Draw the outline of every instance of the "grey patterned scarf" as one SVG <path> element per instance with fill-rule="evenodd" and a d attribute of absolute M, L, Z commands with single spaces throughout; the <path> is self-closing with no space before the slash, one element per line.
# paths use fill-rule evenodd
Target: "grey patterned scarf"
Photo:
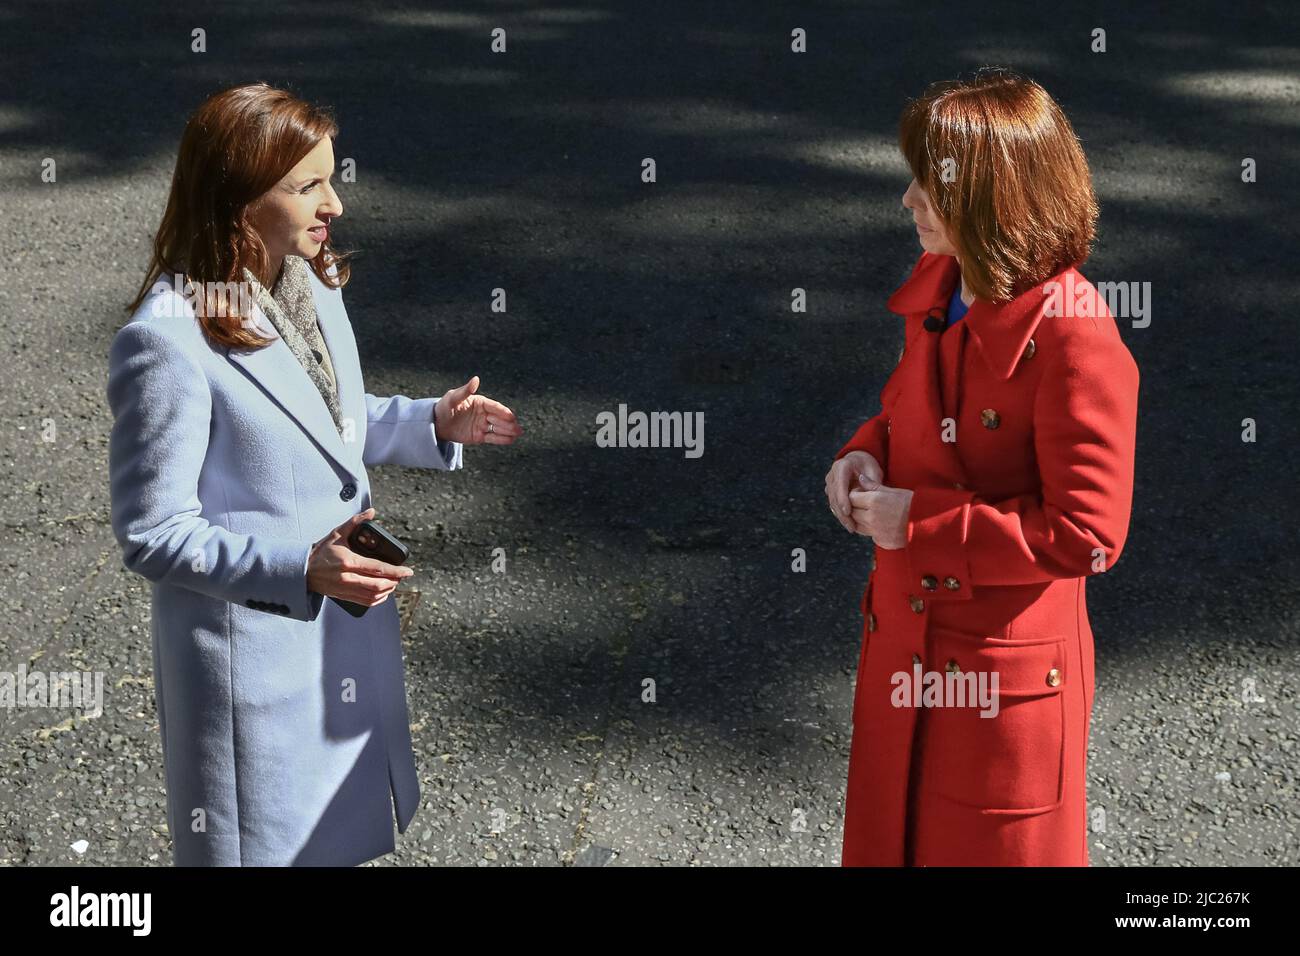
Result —
<path fill-rule="evenodd" d="M 341 409 L 333 365 L 319 326 L 306 262 L 301 257 L 286 255 L 280 275 L 271 293 L 264 288 L 247 268 L 242 271 L 257 303 L 316 387 L 327 407 L 340 434 L 343 430 Z"/>

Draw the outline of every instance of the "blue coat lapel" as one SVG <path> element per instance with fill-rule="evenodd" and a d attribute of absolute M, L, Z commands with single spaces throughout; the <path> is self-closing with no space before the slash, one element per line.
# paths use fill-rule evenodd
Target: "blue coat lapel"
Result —
<path fill-rule="evenodd" d="M 309 270 L 309 274 L 321 329 L 329 352 L 337 383 L 346 436 L 352 440 L 340 443 L 348 457 L 347 466 L 358 479 L 364 472 L 363 451 L 367 418 L 367 406 L 355 337 L 348 317 L 344 309 L 340 290 L 328 288 Z M 316 394 L 320 409 L 336 438 L 338 433 L 326 407 Z M 304 371 L 303 375 L 309 386 L 311 382 Z"/>
<path fill-rule="evenodd" d="M 329 411 L 312 381 L 260 308 L 253 302 L 252 313 L 259 333 L 276 341 L 256 351 L 227 351 L 228 359 L 243 369 L 313 440 L 321 450 L 357 479 L 363 474 L 362 453 L 365 423 L 365 414 L 355 341 L 335 290 L 328 290 L 312 273 L 311 278 L 317 313 L 337 379 L 347 441 L 339 433 Z"/>

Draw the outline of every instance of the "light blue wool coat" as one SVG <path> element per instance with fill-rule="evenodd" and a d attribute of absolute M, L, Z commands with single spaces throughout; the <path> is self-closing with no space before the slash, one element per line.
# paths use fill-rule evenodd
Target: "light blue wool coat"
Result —
<path fill-rule="evenodd" d="M 365 391 L 353 332 L 340 295 L 311 274 L 312 293 L 338 383 L 345 428 L 342 437 L 313 382 L 259 308 L 253 308 L 258 331 L 277 340 L 259 351 L 234 351 L 208 342 L 189 303 L 170 276 L 162 279 L 111 343 L 107 394 L 114 421 L 110 437 L 111 522 L 126 568 L 151 581 L 153 667 L 164 760 L 168 819 L 176 865 L 355 865 L 394 850 L 394 811 L 399 832 L 407 828 L 421 799 L 409 729 L 396 601 L 391 598 L 355 619 L 334 602 L 306 589 L 309 548 L 331 530 L 372 504 L 366 467 L 387 464 L 448 470 L 462 467 L 462 444 L 438 440 L 431 418 L 437 398 L 375 397 Z"/>

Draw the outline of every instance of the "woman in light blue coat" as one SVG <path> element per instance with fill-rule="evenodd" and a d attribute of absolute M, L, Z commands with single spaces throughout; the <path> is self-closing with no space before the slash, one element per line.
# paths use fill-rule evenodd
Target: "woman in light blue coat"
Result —
<path fill-rule="evenodd" d="M 393 822 L 404 833 L 421 798 L 409 731 L 397 610 L 389 595 L 413 570 L 358 556 L 345 545 L 351 529 L 374 514 L 366 468 L 383 464 L 458 470 L 465 443 L 510 444 L 523 432 L 510 409 L 477 393 L 478 377 L 438 398 L 376 397 L 365 391 L 354 336 L 340 293 L 351 269 L 329 244 L 329 227 L 343 208 L 330 183 L 336 125 L 327 113 L 263 83 L 223 91 L 205 102 L 187 124 L 152 261 L 129 321 L 112 340 L 107 393 L 114 420 L 110 442 L 112 525 L 127 568 L 151 581 L 153 666 L 165 769 L 168 820 L 176 865 L 355 865 L 394 850 Z M 364 605 L 367 613 L 353 618 L 336 600 Z"/>

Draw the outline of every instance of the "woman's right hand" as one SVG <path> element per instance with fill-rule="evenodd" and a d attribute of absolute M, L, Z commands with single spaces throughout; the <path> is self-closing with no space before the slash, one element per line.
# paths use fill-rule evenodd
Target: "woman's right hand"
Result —
<path fill-rule="evenodd" d="M 850 514 L 851 510 L 849 496 L 850 491 L 876 489 L 883 483 L 883 470 L 873 455 L 864 451 L 853 451 L 834 462 L 826 477 L 826 494 L 830 508 L 845 529 L 856 534 L 856 529 Z"/>
<path fill-rule="evenodd" d="M 394 565 L 358 554 L 347 546 L 348 537 L 357 526 L 375 515 L 375 509 L 369 508 L 347 520 L 314 545 L 308 561 L 307 582 L 310 591 L 367 607 L 372 607 L 388 599 L 398 582 L 414 574 L 414 569 Z"/>

